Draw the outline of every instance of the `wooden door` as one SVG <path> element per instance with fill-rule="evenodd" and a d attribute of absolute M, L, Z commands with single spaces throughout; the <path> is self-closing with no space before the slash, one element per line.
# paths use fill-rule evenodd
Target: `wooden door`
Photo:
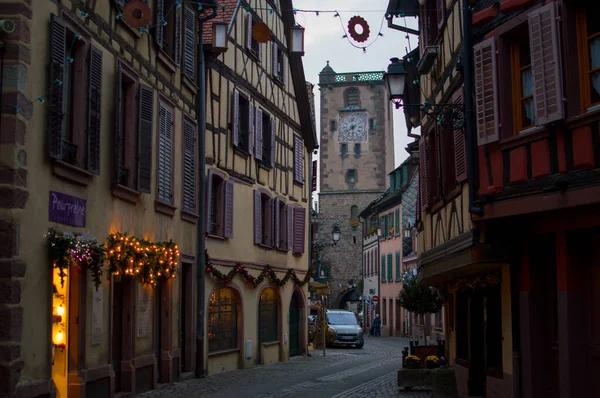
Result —
<path fill-rule="evenodd" d="M 156 360 L 158 364 L 157 369 L 156 379 L 159 383 L 161 380 L 161 368 L 162 362 L 161 358 L 162 346 L 162 311 L 163 307 L 162 302 L 162 288 L 161 283 L 158 283 L 154 289 L 154 320 L 154 330 L 153 334 L 154 344 L 154 352 Z"/>
<path fill-rule="evenodd" d="M 290 356 L 298 355 L 299 340 L 298 340 L 300 335 L 299 330 L 299 313 L 298 302 L 295 294 L 293 294 L 291 300 L 289 310 L 289 338 Z"/>
<path fill-rule="evenodd" d="M 122 390 L 121 363 L 123 359 L 123 338 L 123 285 L 120 278 L 113 277 L 112 290 L 113 297 L 112 304 L 112 344 L 111 363 L 113 367 L 115 375 L 115 393 L 121 392 Z"/>

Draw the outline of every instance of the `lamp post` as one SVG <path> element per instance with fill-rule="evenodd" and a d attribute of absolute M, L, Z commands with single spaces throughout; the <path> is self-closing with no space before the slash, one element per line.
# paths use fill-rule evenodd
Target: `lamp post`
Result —
<path fill-rule="evenodd" d="M 385 84 L 388 89 L 390 99 L 395 105 L 397 110 L 399 109 L 403 101 L 406 84 L 406 80 L 408 73 L 404 66 L 404 61 L 396 57 L 390 59 L 391 63 L 388 67 L 386 72 L 383 77 Z"/>

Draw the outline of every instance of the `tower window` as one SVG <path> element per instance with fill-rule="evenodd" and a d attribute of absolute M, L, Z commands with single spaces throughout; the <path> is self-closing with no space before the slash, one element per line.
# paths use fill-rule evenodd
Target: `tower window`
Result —
<path fill-rule="evenodd" d="M 361 144 L 359 143 L 355 143 L 354 146 L 354 153 L 356 156 L 360 156 L 361 154 Z"/>
<path fill-rule="evenodd" d="M 346 143 L 342 143 L 341 145 L 340 143 L 340 152 L 342 157 L 343 157 L 347 156 L 348 152 L 347 144 Z"/>
<path fill-rule="evenodd" d="M 330 123 L 330 127 L 331 131 L 336 131 L 336 122 L 335 120 L 331 120 Z"/>
<path fill-rule="evenodd" d="M 354 184 L 356 181 L 356 170 L 352 169 L 349 169 L 347 173 L 348 179 L 348 183 L 350 184 Z"/>
<path fill-rule="evenodd" d="M 369 121 L 369 129 L 374 130 L 376 129 L 376 119 L 374 118 L 370 118 Z"/>

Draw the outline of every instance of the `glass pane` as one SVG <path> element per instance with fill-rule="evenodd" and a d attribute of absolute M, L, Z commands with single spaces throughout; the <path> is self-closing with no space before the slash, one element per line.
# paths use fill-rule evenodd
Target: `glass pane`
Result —
<path fill-rule="evenodd" d="M 597 71 L 597 72 L 590 74 L 590 102 L 591 104 L 595 104 L 600 102 L 600 71 Z"/>
<path fill-rule="evenodd" d="M 521 127 L 524 128 L 533 125 L 533 98 L 529 98 L 522 101 L 522 116 Z"/>
<path fill-rule="evenodd" d="M 596 69 L 596 68 L 600 67 L 600 36 L 599 36 L 589 40 L 590 64 L 589 66 L 590 70 Z"/>
<path fill-rule="evenodd" d="M 521 92 L 522 90 L 521 96 L 522 98 L 527 97 L 533 94 L 532 85 L 532 79 L 531 81 L 532 73 L 531 68 L 527 68 L 529 69 L 522 70 L 521 73 Z"/>
<path fill-rule="evenodd" d="M 595 17 L 593 12 L 587 12 L 586 15 L 587 35 L 588 37 L 596 33 L 600 32 L 600 20 L 597 16 L 597 14 Z"/>
<path fill-rule="evenodd" d="M 531 64 L 531 58 L 529 40 L 521 40 L 519 44 L 519 64 L 520 68 L 522 68 Z"/>

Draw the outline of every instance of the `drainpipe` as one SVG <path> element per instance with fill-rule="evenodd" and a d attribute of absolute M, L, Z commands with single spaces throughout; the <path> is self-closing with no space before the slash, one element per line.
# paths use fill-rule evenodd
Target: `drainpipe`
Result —
<path fill-rule="evenodd" d="M 465 105 L 465 125 L 467 157 L 467 174 L 469 201 L 469 213 L 479 216 L 483 216 L 484 209 L 474 205 L 478 175 L 478 153 L 475 141 L 475 134 L 474 103 L 473 99 L 474 91 L 474 66 L 473 46 L 471 32 L 471 11 L 469 1 L 463 0 L 463 46 Z"/>
<path fill-rule="evenodd" d="M 199 216 L 196 227 L 196 263 L 197 267 L 196 274 L 196 284 L 197 288 L 196 301 L 197 310 L 196 329 L 196 376 L 200 377 L 205 375 L 204 360 L 204 333 L 205 273 L 206 260 L 205 253 L 206 215 L 205 206 L 205 180 L 206 158 L 205 154 L 206 108 L 206 74 L 202 35 L 203 29 L 203 24 L 207 21 L 217 16 L 218 2 L 214 2 L 216 3 L 211 14 L 199 19 L 199 38 L 197 48 L 198 58 L 197 63 L 196 74 L 198 82 L 198 90 L 196 94 L 196 119 L 198 127 L 198 175 L 197 179 L 198 185 L 198 212 Z"/>

